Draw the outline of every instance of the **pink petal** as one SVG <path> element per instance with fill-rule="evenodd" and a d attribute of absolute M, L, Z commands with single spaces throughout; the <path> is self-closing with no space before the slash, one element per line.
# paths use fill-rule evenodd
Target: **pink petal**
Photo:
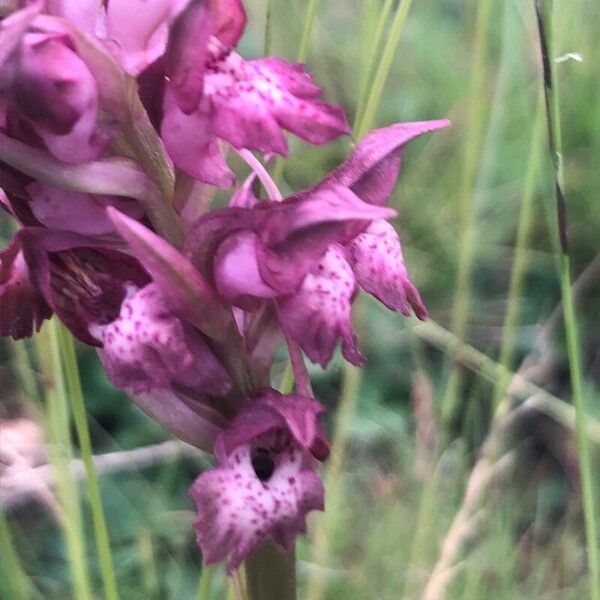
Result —
<path fill-rule="evenodd" d="M 217 290 L 223 298 L 234 305 L 249 308 L 254 305 L 253 299 L 259 298 L 263 299 L 276 297 L 278 292 L 267 285 L 261 277 L 259 269 L 256 246 L 259 242 L 258 235 L 248 231 L 244 231 L 229 236 L 221 243 L 215 255 L 214 264 L 214 279 Z"/>
<path fill-rule="evenodd" d="M 210 11 L 214 29 L 213 34 L 223 46 L 227 50 L 236 46 L 244 30 L 247 21 L 245 10 L 241 0 L 209 0 Z"/>
<path fill-rule="evenodd" d="M 175 97 L 179 108 L 188 115 L 197 108 L 203 92 L 204 74 L 208 53 L 207 46 L 213 25 L 209 9 L 204 2 L 192 2 L 188 8 L 174 23 L 171 30 L 167 55 L 167 73 L 168 85 Z"/>
<path fill-rule="evenodd" d="M 186 7 L 191 0 L 110 0 L 107 9 L 107 36 L 118 45 L 118 51 L 119 61 L 128 73 L 135 76 L 164 53 L 167 45 L 169 26 Z"/>
<path fill-rule="evenodd" d="M 163 298 L 156 284 L 151 284 L 140 290 L 134 286 L 129 287 L 117 319 L 107 324 L 90 325 L 90 332 L 103 346 L 99 353 L 111 381 L 117 386 L 131 391 L 135 394 L 150 392 L 157 389 L 171 389 L 173 383 L 203 393 L 224 396 L 232 386 L 224 369 L 198 333 L 173 314 Z"/>
<path fill-rule="evenodd" d="M 288 431 L 296 443 L 304 450 L 308 451 L 319 460 L 324 461 L 329 455 L 328 444 L 320 425 L 319 418 L 324 411 L 324 406 L 316 400 L 296 394 L 284 395 L 271 388 L 265 388 L 251 396 L 227 428 L 222 433 L 214 453 L 221 459 L 227 456 L 237 447 L 245 444 L 271 430 L 282 428 Z"/>
<path fill-rule="evenodd" d="M 168 152 L 175 165 L 191 176 L 204 182 L 223 188 L 228 188 L 233 184 L 234 176 L 221 155 L 215 140 L 208 134 L 207 125 L 207 116 L 198 111 L 186 115 L 178 106 L 172 91 L 166 88 L 164 99 L 164 115 L 161 127 L 161 136 Z"/>
<path fill-rule="evenodd" d="M 266 59 L 246 61 L 233 52 L 207 70 L 205 77 L 205 94 L 212 108 L 210 126 L 214 134 L 230 142 L 235 148 L 250 148 L 265 152 L 274 152 L 287 155 L 287 144 L 282 129 L 288 129 L 307 141 L 317 144 L 327 143 L 340 135 L 350 133 L 343 109 L 339 106 L 327 104 L 314 98 L 321 92 L 311 81 L 310 76 L 297 68 L 278 59 Z"/>
<path fill-rule="evenodd" d="M 181 396 L 170 390 L 155 390 L 151 392 L 134 395 L 130 395 L 131 400 L 142 410 L 166 429 L 180 439 L 207 452 L 211 451 L 215 440 L 221 429 L 222 419 L 205 405 L 202 404 L 202 398 L 196 395 L 194 403 L 186 402 Z"/>
<path fill-rule="evenodd" d="M 143 209 L 134 201 L 124 200 L 114 197 L 86 194 L 60 188 L 36 181 L 26 186 L 26 190 L 30 197 L 29 207 L 38 221 L 46 227 L 53 229 L 73 231 L 85 235 L 101 235 L 115 233 L 115 228 L 111 220 L 107 217 L 105 209 L 107 204 L 115 205 L 121 210 L 138 218 L 143 217 Z"/>
<path fill-rule="evenodd" d="M 381 220 L 373 222 L 367 230 L 356 237 L 349 247 L 350 260 L 358 283 L 368 292 L 377 298 L 389 308 L 409 316 L 411 307 L 419 319 L 425 319 L 427 315 L 427 310 L 422 301 L 418 291 L 409 279 L 402 254 L 400 241 L 398 235 L 392 225 L 385 221 Z"/>
<path fill-rule="evenodd" d="M 102 0 L 46 0 L 46 12 L 51 15 L 62 17 L 74 25 L 80 30 L 92 35 L 96 35 L 104 37 L 106 32 L 106 22 L 105 13 Z M 112 4 L 113 0 L 109 2 Z"/>
<path fill-rule="evenodd" d="M 41 33 L 27 33 L 24 38 L 9 86 L 9 96 L 15 107 L 29 120 L 36 132 L 44 141 L 51 153 L 62 161 L 74 163 L 85 162 L 97 158 L 109 142 L 111 130 L 98 124 L 98 99 L 96 82 L 83 61 L 58 35 Z"/>
<path fill-rule="evenodd" d="M 291 338 L 295 340 L 310 359 L 325 368 L 331 359 L 338 339 L 342 339 L 342 351 L 345 358 L 354 364 L 361 365 L 363 360 L 356 345 L 356 337 L 352 330 L 350 313 L 352 300 L 354 296 L 356 287 L 353 272 L 344 256 L 343 248 L 333 243 L 328 249 L 313 271 L 306 276 L 298 293 L 280 302 L 280 318 L 283 329 Z"/>
<path fill-rule="evenodd" d="M 423 134 L 449 126 L 450 122 L 446 120 L 439 120 L 409 123 L 400 123 L 384 128 L 372 131 L 359 140 L 351 155 L 324 180 L 324 184 L 336 183 L 348 187 L 363 200 L 371 204 L 382 205 L 390 195 L 396 183 L 400 168 L 403 147 L 411 140 Z"/>

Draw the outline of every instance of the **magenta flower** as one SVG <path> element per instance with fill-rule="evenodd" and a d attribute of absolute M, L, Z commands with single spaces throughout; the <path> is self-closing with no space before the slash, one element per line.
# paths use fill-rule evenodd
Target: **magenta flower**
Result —
<path fill-rule="evenodd" d="M 306 531 L 306 514 L 312 510 L 324 510 L 324 488 L 315 470 L 316 459 L 323 460 L 328 456 L 328 446 L 317 418 L 324 409 L 317 401 L 300 396 L 284 396 L 271 389 L 267 389 L 250 398 L 229 426 L 218 436 L 215 446 L 218 466 L 201 474 L 190 489 L 190 494 L 197 506 L 198 516 L 195 526 L 198 544 L 202 550 L 205 564 L 226 560 L 229 572 L 233 571 L 265 538 L 270 538 L 285 549 L 290 549 L 297 535 Z"/>
<path fill-rule="evenodd" d="M 227 396 L 232 386 L 228 373 L 209 347 L 204 334 L 196 328 L 173 306 L 178 304 L 177 292 L 166 295 L 136 259 L 113 248 L 114 243 L 92 239 L 68 232 L 52 231 L 38 227 L 23 227 L 1 256 L 0 281 L 0 303 L 2 307 L 2 335 L 25 337 L 54 311 L 68 328 L 83 342 L 96 347 L 111 381 L 129 393 L 135 403 L 180 438 L 208 451 L 225 420 L 223 415 L 212 407 L 213 399 Z M 158 278 L 163 286 L 169 286 L 169 282 Z"/>
<path fill-rule="evenodd" d="M 426 318 L 427 311 L 406 270 L 397 233 L 384 219 L 394 216 L 395 212 L 381 206 L 393 190 L 400 169 L 402 149 L 407 142 L 421 134 L 447 126 L 447 120 L 400 124 L 372 132 L 359 142 L 350 157 L 321 182 L 312 188 L 282 201 L 257 204 L 250 208 L 229 208 L 207 214 L 195 226 L 186 245 L 187 251 L 224 300 L 247 310 L 255 309 L 267 301 L 277 300 L 279 318 L 284 332 L 296 341 L 309 358 L 325 367 L 331 358 L 338 339 L 342 339 L 342 351 L 347 360 L 358 366 L 362 361 L 351 326 L 350 313 L 357 283 L 391 309 L 409 315 L 411 307 L 418 318 Z"/>
<path fill-rule="evenodd" d="M 175 164 L 193 177 L 224 188 L 232 183 L 232 175 L 225 163 L 216 144 L 217 139 L 225 140 L 237 149 L 246 148 L 268 153 L 287 154 L 287 144 L 283 130 L 288 130 L 310 143 L 323 144 L 350 132 L 343 109 L 318 100 L 324 91 L 315 84 L 301 65 L 287 63 L 275 57 L 248 61 L 232 51 L 242 33 L 245 22 L 243 11 L 236 2 L 228 2 L 221 6 L 209 3 L 209 8 L 192 4 L 175 28 L 167 58 L 168 81 L 164 93 L 161 135 Z"/>

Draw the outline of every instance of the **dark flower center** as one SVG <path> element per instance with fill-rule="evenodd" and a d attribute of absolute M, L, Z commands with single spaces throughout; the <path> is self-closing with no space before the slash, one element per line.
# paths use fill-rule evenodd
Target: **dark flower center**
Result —
<path fill-rule="evenodd" d="M 271 477 L 275 469 L 275 463 L 270 453 L 266 448 L 258 447 L 253 451 L 251 459 L 251 464 L 258 479 L 262 482 L 268 481 Z"/>

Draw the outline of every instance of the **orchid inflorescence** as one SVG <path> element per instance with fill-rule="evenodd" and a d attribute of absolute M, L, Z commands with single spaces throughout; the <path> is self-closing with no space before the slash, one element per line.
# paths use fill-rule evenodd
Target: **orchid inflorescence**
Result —
<path fill-rule="evenodd" d="M 424 319 L 428 313 L 406 270 L 397 233 L 388 220 L 397 213 L 384 205 L 396 184 L 404 145 L 417 136 L 449 125 L 445 120 L 396 124 L 371 132 L 357 142 L 349 157 L 316 185 L 283 199 L 265 167 L 272 154 L 287 155 L 286 130 L 313 144 L 324 144 L 350 132 L 343 108 L 320 100 L 323 93 L 302 66 L 271 57 L 247 61 L 234 51 L 247 18 L 239 0 L 51 0 L 32 2 L 6 17 L 1 23 L 0 94 L 3 207 L 21 226 L 0 256 L 1 335 L 16 338 L 28 337 L 54 313 L 81 342 L 96 347 L 109 379 L 145 411 L 180 438 L 215 455 L 218 466 L 201 474 L 189 491 L 198 508 L 197 539 L 206 563 L 225 561 L 231 572 L 267 537 L 286 549 L 306 527 L 306 512 L 324 507 L 324 490 L 316 469 L 330 451 L 319 419 L 324 409 L 312 396 L 303 356 L 326 368 L 339 341 L 344 358 L 355 366 L 364 363 L 351 322 L 351 308 L 360 287 L 392 310 Z M 288 346 L 297 394 L 282 394 L 269 387 L 273 356 L 283 339 Z M 236 179 L 226 160 L 229 150 L 239 153 L 251 170 L 224 208 L 209 210 L 212 188 L 231 189 Z M 260 199 L 256 180 L 261 182 L 269 197 Z"/>

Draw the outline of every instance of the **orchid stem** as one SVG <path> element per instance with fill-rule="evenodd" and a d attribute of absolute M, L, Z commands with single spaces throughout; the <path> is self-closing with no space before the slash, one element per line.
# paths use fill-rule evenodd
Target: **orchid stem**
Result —
<path fill-rule="evenodd" d="M 245 563 L 248 600 L 296 600 L 295 550 L 286 552 L 278 548 L 273 541 L 266 540 Z"/>
<path fill-rule="evenodd" d="M 211 565 L 206 565 L 202 568 L 199 587 L 198 592 L 197 600 L 210 600 L 210 590 L 213 577 L 215 569 L 215 566 Z"/>
<path fill-rule="evenodd" d="M 554 171 L 554 184 L 557 214 L 557 226 L 560 243 L 560 280 L 564 320 L 573 399 L 576 416 L 576 438 L 581 480 L 585 526 L 587 557 L 590 581 L 589 585 L 591 600 L 600 600 L 600 568 L 597 541 L 597 534 L 593 480 L 588 440 L 585 431 L 585 408 L 583 394 L 581 361 L 577 323 L 572 296 L 569 252 L 567 234 L 567 222 L 563 169 L 559 92 L 554 54 L 553 5 L 552 0 L 535 0 L 535 7 L 541 52 L 549 145 Z"/>

